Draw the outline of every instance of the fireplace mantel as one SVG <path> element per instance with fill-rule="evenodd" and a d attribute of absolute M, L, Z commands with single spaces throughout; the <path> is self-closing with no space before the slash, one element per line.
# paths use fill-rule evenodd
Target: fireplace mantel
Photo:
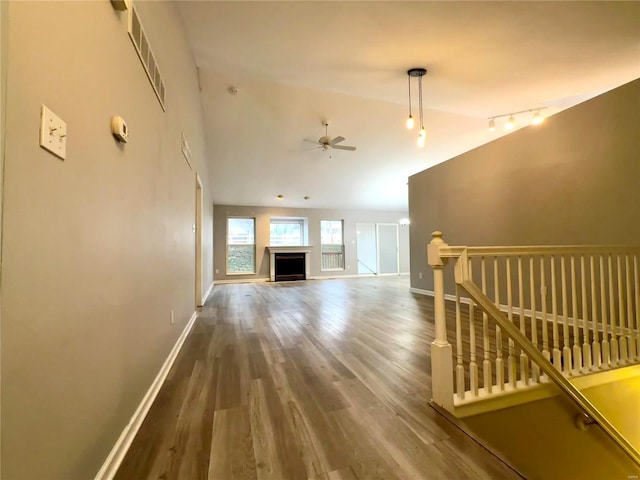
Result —
<path fill-rule="evenodd" d="M 275 282 L 275 253 L 305 253 L 305 274 L 307 279 L 310 278 L 310 256 L 313 246 L 266 246 L 267 250 L 269 251 L 270 269 L 270 281 Z"/>

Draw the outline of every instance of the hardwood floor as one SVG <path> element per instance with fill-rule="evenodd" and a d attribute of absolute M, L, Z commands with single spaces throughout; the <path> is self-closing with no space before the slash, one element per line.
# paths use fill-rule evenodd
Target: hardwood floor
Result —
<path fill-rule="evenodd" d="M 169 479 L 192 480 L 206 479 L 341 480 L 367 479 L 402 480 L 514 479 L 522 478 L 427 406 L 430 398 L 430 343 L 433 339 L 433 299 L 410 293 L 407 276 L 281 283 L 216 285 L 118 472 L 116 480 Z"/>

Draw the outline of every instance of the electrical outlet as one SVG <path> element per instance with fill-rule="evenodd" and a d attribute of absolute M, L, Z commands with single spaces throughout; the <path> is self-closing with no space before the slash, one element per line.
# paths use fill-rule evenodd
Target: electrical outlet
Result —
<path fill-rule="evenodd" d="M 170 312 L 170 324 L 173 325 L 174 325 L 175 321 L 174 315 L 174 311 L 173 308 Z"/>
<path fill-rule="evenodd" d="M 423 275 L 422 272 L 419 272 L 419 279 L 422 279 Z"/>
<path fill-rule="evenodd" d="M 219 274 L 219 269 L 215 269 L 215 274 Z"/>

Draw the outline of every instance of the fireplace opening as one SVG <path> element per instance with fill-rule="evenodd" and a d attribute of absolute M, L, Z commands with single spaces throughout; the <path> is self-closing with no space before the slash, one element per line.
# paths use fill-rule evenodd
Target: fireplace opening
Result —
<path fill-rule="evenodd" d="M 306 279 L 305 268 L 305 253 L 275 253 L 275 281 L 287 281 L 304 280 Z"/>

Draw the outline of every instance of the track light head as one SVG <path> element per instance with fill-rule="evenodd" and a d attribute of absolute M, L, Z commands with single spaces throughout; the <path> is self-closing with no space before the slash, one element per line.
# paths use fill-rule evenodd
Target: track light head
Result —
<path fill-rule="evenodd" d="M 488 125 L 489 130 L 493 132 L 495 129 L 495 120 L 494 118 L 490 118 L 489 121 L 489 127 Z"/>
<path fill-rule="evenodd" d="M 534 125 L 538 125 L 542 123 L 544 121 L 544 117 L 541 115 L 540 111 L 537 111 L 534 115 L 531 123 Z"/>
<path fill-rule="evenodd" d="M 513 114 L 509 117 L 508 121 L 505 124 L 505 129 L 510 130 L 512 130 L 515 126 L 516 122 L 514 117 Z"/>

